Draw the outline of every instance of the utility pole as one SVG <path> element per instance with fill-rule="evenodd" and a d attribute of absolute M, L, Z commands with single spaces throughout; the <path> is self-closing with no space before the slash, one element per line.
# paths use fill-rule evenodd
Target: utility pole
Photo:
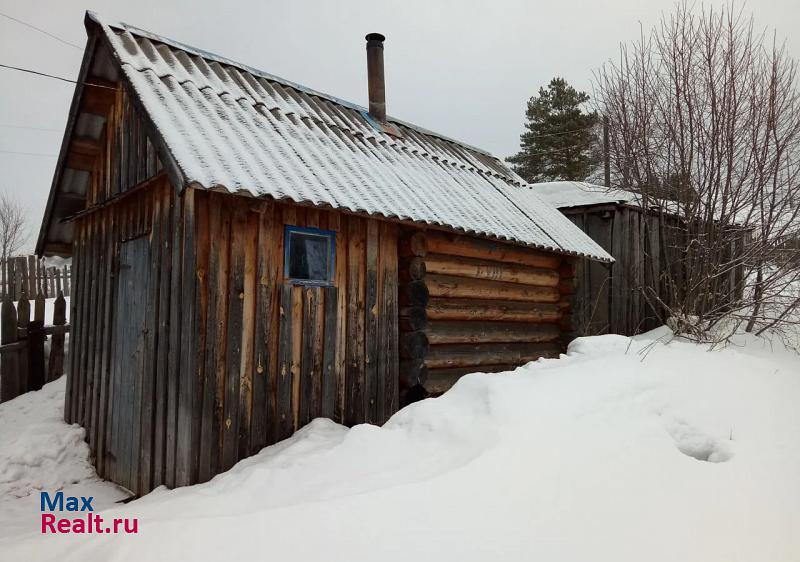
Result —
<path fill-rule="evenodd" d="M 609 124 L 608 115 L 603 115 L 603 147 L 604 169 L 604 182 L 606 187 L 610 187 L 610 160 L 609 137 Z"/>

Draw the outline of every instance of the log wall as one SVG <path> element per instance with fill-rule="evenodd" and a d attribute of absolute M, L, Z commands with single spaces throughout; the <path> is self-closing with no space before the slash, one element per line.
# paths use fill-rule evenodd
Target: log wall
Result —
<path fill-rule="evenodd" d="M 487 240 L 432 231 L 405 230 L 400 243 L 400 323 L 401 387 L 406 390 L 420 384 L 433 394 L 442 393 L 464 374 L 477 371 L 489 372 L 504 371 L 541 357 L 557 356 L 570 334 L 571 326 L 569 317 L 574 286 L 574 259 Z"/>

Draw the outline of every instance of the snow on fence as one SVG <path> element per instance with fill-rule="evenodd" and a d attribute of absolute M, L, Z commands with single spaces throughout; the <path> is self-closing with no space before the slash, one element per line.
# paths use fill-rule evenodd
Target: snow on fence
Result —
<path fill-rule="evenodd" d="M 67 322 L 67 306 L 63 291 L 59 291 L 54 303 L 51 324 L 45 326 L 45 297 L 41 291 L 33 301 L 33 319 L 31 319 L 31 304 L 25 296 L 16 303 L 8 296 L 4 297 L 0 309 L 0 403 L 10 400 L 25 392 L 42 389 L 43 384 L 59 378 L 64 372 L 65 339 L 69 329 Z M 51 337 L 49 358 L 46 365 L 45 341 Z"/>
<path fill-rule="evenodd" d="M 11 257 L 0 261 L 0 284 L 3 296 L 9 296 L 13 301 L 17 301 L 25 295 L 29 298 L 40 293 L 46 298 L 56 297 L 62 291 L 65 297 L 70 297 L 71 283 L 71 265 L 66 265 L 59 267 L 46 265 L 44 260 L 32 255 Z"/>

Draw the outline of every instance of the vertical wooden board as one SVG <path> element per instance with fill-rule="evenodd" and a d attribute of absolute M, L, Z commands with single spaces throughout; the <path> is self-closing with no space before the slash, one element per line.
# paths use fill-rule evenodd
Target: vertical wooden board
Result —
<path fill-rule="evenodd" d="M 255 341 L 256 293 L 257 250 L 259 223 L 259 215 L 248 210 L 243 227 L 244 258 L 243 265 L 243 296 L 242 301 L 243 309 L 242 328 L 240 337 L 241 343 L 241 350 L 239 372 L 239 386 L 238 459 L 245 458 L 250 454 L 250 438 L 253 404 L 253 397 L 252 393 L 255 374 L 255 370 L 253 361 Z"/>
<path fill-rule="evenodd" d="M 366 246 L 366 257 L 365 318 L 365 370 L 364 374 L 365 392 L 365 401 L 364 405 L 366 417 L 364 421 L 371 423 L 377 423 L 378 417 L 377 411 L 378 393 L 377 374 L 378 330 L 378 318 L 381 314 L 378 296 L 378 250 L 380 242 L 378 221 L 374 219 L 367 219 Z"/>
<path fill-rule="evenodd" d="M 641 290 L 642 262 L 643 251 L 642 244 L 642 232 L 639 219 L 641 215 L 638 211 L 628 210 L 629 222 L 629 231 L 631 235 L 630 241 L 631 245 L 629 262 L 630 266 L 629 270 L 631 277 L 628 298 L 630 305 L 627 331 L 625 335 L 633 335 L 639 332 L 641 319 L 641 308 L 642 294 Z"/>
<path fill-rule="evenodd" d="M 344 423 L 346 418 L 346 407 L 347 385 L 346 375 L 347 369 L 348 301 L 348 259 L 349 236 L 348 217 L 334 212 L 329 219 L 329 228 L 336 231 L 335 279 L 335 285 L 337 289 L 335 350 L 334 367 L 334 374 L 336 383 L 334 412 L 333 419 L 338 423 Z"/>
<path fill-rule="evenodd" d="M 292 286 L 286 282 L 281 288 L 278 363 L 278 372 L 276 388 L 276 412 L 277 416 L 276 433 L 273 441 L 278 441 L 291 435 L 293 426 L 291 406 L 292 390 L 292 341 L 291 334 L 293 330 L 292 299 Z"/>
<path fill-rule="evenodd" d="M 193 322 L 193 339 L 192 348 L 189 352 L 193 362 L 191 376 L 193 380 L 191 438 L 191 472 L 190 481 L 195 484 L 199 479 L 202 423 L 209 415 L 204 408 L 208 407 L 210 412 L 211 402 L 207 398 L 206 386 L 214 386 L 208 383 L 205 371 L 205 355 L 207 351 L 208 284 L 209 248 L 209 239 L 212 234 L 208 229 L 208 193 L 197 191 L 195 195 L 195 212 L 192 247 L 194 262 L 192 269 L 195 273 L 194 277 Z"/>
<path fill-rule="evenodd" d="M 90 259 L 86 252 L 87 232 L 87 225 L 84 220 L 80 226 L 80 234 L 76 244 L 76 251 L 80 254 L 79 263 L 79 284 L 76 297 L 78 310 L 74 322 L 74 328 L 69 346 L 75 346 L 74 371 L 74 385 L 72 389 L 73 397 L 73 422 L 83 425 L 84 384 L 83 384 L 85 371 L 82 362 L 85 353 L 87 320 L 85 314 L 88 297 L 87 287 L 91 284 L 86 275 L 86 262 Z"/>
<path fill-rule="evenodd" d="M 612 254 L 615 259 L 612 268 L 611 307 L 610 332 L 620 334 L 624 332 L 627 305 L 625 295 L 627 287 L 625 270 L 628 265 L 626 247 L 628 242 L 627 219 L 627 211 L 619 207 L 614 214 L 612 228 Z"/>
<path fill-rule="evenodd" d="M 279 381 L 281 377 L 279 365 L 279 350 L 281 343 L 281 295 L 283 275 L 284 255 L 284 225 L 281 218 L 280 211 L 277 205 L 272 204 L 269 212 L 272 218 L 272 237 L 274 241 L 272 245 L 275 249 L 274 259 L 275 263 L 273 268 L 275 279 L 271 292 L 273 301 L 271 321 L 271 331 L 269 343 L 271 352 L 270 373 L 268 384 L 267 416 L 269 421 L 268 430 L 268 439 L 272 442 L 277 438 L 280 420 L 278 409 L 278 395 Z"/>
<path fill-rule="evenodd" d="M 348 220 L 347 281 L 347 341 L 346 345 L 347 363 L 346 375 L 347 383 L 345 424 L 354 425 L 366 420 L 366 413 L 364 408 L 365 396 L 365 346 L 364 342 L 365 322 L 366 258 L 365 253 L 365 220 L 351 216 Z"/>
<path fill-rule="evenodd" d="M 107 477 L 111 471 L 106 465 L 114 462 L 110 455 L 113 434 L 114 382 L 115 355 L 113 346 L 114 342 L 113 336 L 117 329 L 116 302 L 117 296 L 117 287 L 118 239 L 118 224 L 113 210 L 110 210 L 106 241 L 106 277 L 104 290 L 106 294 L 105 315 L 105 324 L 106 328 L 103 340 L 103 353 L 102 362 L 104 373 L 104 383 L 101 392 L 101 400 L 98 430 L 100 436 L 98 454 L 98 473 L 102 476 Z"/>
<path fill-rule="evenodd" d="M 292 428 L 294 432 L 299 428 L 299 409 L 301 401 L 300 391 L 301 389 L 301 369 L 303 334 L 303 313 L 304 307 L 303 290 L 303 286 L 293 286 L 292 291 L 291 304 L 292 328 L 290 336 L 291 348 L 291 365 L 290 369 L 291 379 L 291 400 Z"/>
<path fill-rule="evenodd" d="M 315 306 L 311 314 L 312 318 L 313 328 L 311 335 L 311 357 L 312 364 L 310 369 L 311 377 L 310 418 L 313 419 L 322 415 L 323 371 L 324 352 L 325 312 L 326 308 L 325 297 L 326 293 L 323 287 L 315 287 Z"/>
<path fill-rule="evenodd" d="M 99 285 L 98 320 L 98 348 L 95 354 L 99 385 L 96 424 L 96 447 L 95 462 L 99 473 L 104 462 L 105 452 L 105 417 L 107 413 L 107 407 L 109 374 L 107 367 L 110 326 L 110 308 L 111 292 L 110 287 L 112 278 L 110 264 L 111 249 L 113 245 L 111 235 L 112 226 L 107 213 L 103 218 L 101 240 L 99 252 L 101 263 Z"/>
<path fill-rule="evenodd" d="M 382 222 L 380 235 L 381 239 L 379 258 L 381 274 L 380 305 L 381 310 L 379 330 L 381 337 L 378 355 L 379 383 L 378 406 L 378 423 L 383 423 L 399 409 L 399 352 L 398 347 L 399 323 L 397 294 L 398 286 L 398 261 L 397 257 L 398 241 L 397 227 L 393 224 Z"/>
<path fill-rule="evenodd" d="M 225 434 L 225 413 L 227 361 L 228 340 L 227 335 L 229 304 L 229 293 L 231 248 L 232 208 L 220 206 L 221 202 L 216 200 L 215 208 L 220 210 L 220 222 L 218 248 L 218 266 L 215 271 L 216 279 L 215 287 L 216 311 L 216 322 L 214 338 L 215 359 L 215 376 L 216 384 L 214 400 L 214 415 L 212 423 L 213 446 L 211 450 L 211 465 L 213 473 L 223 471 L 223 442 Z"/>
<path fill-rule="evenodd" d="M 590 335 L 607 333 L 610 326 L 610 316 L 609 304 L 611 299 L 610 294 L 612 282 L 610 278 L 610 268 L 604 264 L 592 261 L 584 260 L 584 267 L 588 283 L 591 293 L 586 304 L 586 310 Z M 587 214 L 586 220 L 587 234 L 610 253 L 614 251 L 613 247 L 611 230 L 612 224 L 611 220 L 605 219 L 598 213 Z"/>
<path fill-rule="evenodd" d="M 181 312 L 183 298 L 182 289 L 182 266 L 183 246 L 182 242 L 183 220 L 183 209 L 184 203 L 182 199 L 178 198 L 173 203 L 172 224 L 172 248 L 170 269 L 169 336 L 167 384 L 165 464 L 164 484 L 169 487 L 175 487 L 176 481 L 176 460 L 179 378 L 181 366 L 181 359 L 180 355 L 182 323 Z"/>
<path fill-rule="evenodd" d="M 324 314 L 323 357 L 321 384 L 321 402 L 319 416 L 335 419 L 337 397 L 337 374 L 336 365 L 337 357 L 338 311 L 339 305 L 338 288 L 334 286 L 324 288 Z"/>
<path fill-rule="evenodd" d="M 28 277 L 26 280 L 28 286 L 27 290 L 29 298 L 34 299 L 37 294 L 36 281 L 37 263 L 35 257 L 30 254 L 27 258 L 27 263 Z"/>
<path fill-rule="evenodd" d="M 253 402 L 250 442 L 250 453 L 254 454 L 270 442 L 274 433 L 272 429 L 275 421 L 274 412 L 274 397 L 270 391 L 271 383 L 276 375 L 276 351 L 273 347 L 273 340 L 277 341 L 276 291 L 279 253 L 277 230 L 274 231 L 274 204 L 270 202 L 263 202 L 258 225 L 255 318 L 254 365 Z M 273 406 L 270 408 L 270 397 L 272 397 Z"/>
<path fill-rule="evenodd" d="M 155 418 L 156 384 L 156 369 L 155 362 L 157 329 L 158 325 L 157 308 L 160 256 L 160 234 L 156 228 L 152 228 L 148 237 L 149 252 L 148 275 L 149 281 L 143 304 L 145 312 L 145 330 L 143 356 L 142 384 L 141 431 L 139 451 L 140 458 L 139 481 L 138 488 L 141 493 L 148 493 L 152 488 L 152 478 Z M 148 210 L 153 216 L 149 222 L 157 224 L 160 213 L 160 200 L 153 198 Z"/>
<path fill-rule="evenodd" d="M 147 395 L 145 388 L 148 383 L 147 351 L 149 335 L 148 330 L 147 304 L 151 291 L 150 272 L 151 274 L 150 241 L 145 237 L 138 237 L 131 242 L 138 246 L 135 281 L 136 295 L 134 308 L 136 319 L 131 336 L 136 338 L 137 344 L 136 353 L 137 365 L 132 403 L 131 444 L 130 461 L 131 465 L 130 482 L 130 489 L 138 494 L 143 494 L 149 487 L 149 477 L 144 480 L 141 476 L 141 461 L 143 457 L 142 452 L 149 439 L 144 436 L 144 431 L 150 429 L 151 425 L 145 423 L 144 418 L 151 409 L 151 404 L 147 404 L 146 400 L 153 397 Z M 147 488 L 141 488 L 142 480 L 146 481 Z"/>
<path fill-rule="evenodd" d="M 65 389 L 65 406 L 64 419 L 66 423 L 73 423 L 76 419 L 76 398 L 77 354 L 77 349 L 80 344 L 80 339 L 77 335 L 77 326 L 81 326 L 77 310 L 77 299 L 72 298 L 70 302 L 70 321 L 72 333 L 67 351 L 67 377 Z M 80 245 L 82 234 L 82 224 L 78 222 L 74 225 L 73 260 L 73 267 L 72 271 L 73 281 L 73 286 L 77 287 L 81 280 L 77 278 L 81 258 Z"/>
<path fill-rule="evenodd" d="M 184 485 L 195 483 L 197 472 L 199 432 L 199 391 L 197 383 L 197 342 L 198 310 L 196 286 L 197 282 L 196 227 L 195 189 L 187 189 L 182 193 L 184 209 L 183 226 L 182 285 L 180 290 L 182 291 L 180 361 L 178 400 L 178 410 L 176 466 L 176 485 Z"/>
<path fill-rule="evenodd" d="M 295 430 L 307 424 L 312 419 L 313 385 L 315 360 L 314 355 L 314 342 L 317 337 L 316 311 L 319 294 L 317 287 L 302 287 L 303 302 L 302 325 L 302 352 L 297 393 L 292 397 L 296 402 L 295 408 L 298 412 L 295 424 Z"/>
<path fill-rule="evenodd" d="M 168 396 L 168 360 L 170 329 L 169 319 L 172 251 L 172 215 L 175 202 L 174 191 L 171 185 L 166 182 L 162 188 L 162 204 L 158 224 L 160 248 L 159 252 L 158 303 L 158 330 L 156 352 L 156 381 L 153 466 L 152 483 L 154 488 L 165 483 L 167 410 Z"/>
<path fill-rule="evenodd" d="M 220 244 L 227 244 L 227 239 L 221 230 L 221 208 L 218 198 L 211 194 L 206 194 L 198 201 L 199 205 L 197 220 L 198 262 L 204 265 L 205 272 L 200 286 L 201 310 L 205 311 L 205 327 L 199 331 L 204 344 L 201 420 L 199 455 L 198 480 L 204 482 L 210 479 L 216 471 L 216 466 L 212 462 L 212 450 L 217 446 L 214 428 L 216 387 L 217 327 L 218 288 L 220 273 Z"/>
<path fill-rule="evenodd" d="M 92 233 L 91 252 L 92 258 L 92 285 L 89 322 L 90 326 L 89 346 L 90 350 L 87 357 L 87 366 L 90 381 L 87 398 L 87 403 L 89 408 L 87 433 L 89 437 L 91 454 L 96 458 L 97 454 L 98 424 L 97 420 L 99 407 L 100 384 L 100 343 L 102 336 L 102 325 L 100 316 L 102 271 L 103 267 L 102 254 L 103 226 L 102 216 L 95 215 L 92 220 L 94 227 Z"/>
<path fill-rule="evenodd" d="M 244 207 L 237 205 L 234 214 L 231 230 L 231 241 L 229 273 L 229 288 L 227 330 L 227 344 L 224 411 L 222 463 L 222 470 L 228 470 L 238 459 L 239 412 L 240 378 L 242 343 L 245 254 L 247 219 Z"/>
<path fill-rule="evenodd" d="M 382 424 L 387 411 L 386 404 L 387 366 L 389 337 L 387 319 L 389 312 L 386 308 L 385 296 L 387 267 L 385 262 L 391 260 L 391 255 L 385 255 L 387 249 L 386 244 L 390 237 L 384 222 L 380 222 L 378 226 L 378 237 L 376 287 L 375 305 L 367 311 L 368 327 L 370 319 L 370 315 L 374 316 L 375 330 L 375 347 L 374 360 L 375 366 L 374 399 L 374 411 L 375 415 L 373 423 Z M 371 339 L 367 336 L 367 342 Z"/>

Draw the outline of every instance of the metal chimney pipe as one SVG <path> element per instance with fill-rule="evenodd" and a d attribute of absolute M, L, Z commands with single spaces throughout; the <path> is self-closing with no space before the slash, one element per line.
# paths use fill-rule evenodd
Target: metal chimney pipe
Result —
<path fill-rule="evenodd" d="M 384 76 L 383 45 L 385 38 L 382 34 L 376 33 L 369 33 L 365 38 L 367 42 L 366 46 L 367 54 L 368 85 L 369 103 L 369 114 L 376 120 L 381 123 L 386 123 L 385 80 Z"/>

